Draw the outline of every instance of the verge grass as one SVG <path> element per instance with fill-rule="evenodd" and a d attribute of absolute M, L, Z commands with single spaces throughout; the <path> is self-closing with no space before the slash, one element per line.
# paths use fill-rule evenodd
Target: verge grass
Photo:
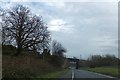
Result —
<path fill-rule="evenodd" d="M 62 69 L 64 70 L 60 70 L 48 73 L 48 74 L 42 76 L 38 76 L 41 78 L 58 78 L 62 76 L 64 74 L 65 74 L 66 71 L 67 73 L 68 69 Z"/>
<path fill-rule="evenodd" d="M 120 75 L 119 73 L 120 69 L 120 68 L 116 67 L 97 67 L 95 68 L 81 68 L 81 69 L 95 72 L 104 74 L 109 75 L 115 77 L 119 77 Z"/>

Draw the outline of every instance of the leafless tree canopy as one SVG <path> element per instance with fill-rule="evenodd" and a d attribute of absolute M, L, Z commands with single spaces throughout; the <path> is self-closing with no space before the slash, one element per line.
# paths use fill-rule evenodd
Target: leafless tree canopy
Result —
<path fill-rule="evenodd" d="M 44 23 L 41 16 L 38 16 L 31 14 L 29 9 L 21 5 L 19 5 L 15 7 L 11 10 L 6 11 L 4 15 L 2 17 L 2 22 L 5 24 L 2 26 L 3 32 L 3 44 L 6 44 L 7 41 L 8 43 L 13 45 L 14 44 L 16 45 L 18 50 L 17 51 L 17 55 L 20 54 L 21 49 L 37 49 L 37 48 L 42 46 L 42 44 L 46 44 L 46 46 L 49 42 L 50 38 L 50 33 L 47 29 L 47 27 Z"/>
<path fill-rule="evenodd" d="M 52 51 L 53 55 L 61 56 L 65 56 L 62 54 L 67 51 L 61 44 L 62 43 L 56 42 L 58 41 L 53 40 L 52 45 Z"/>

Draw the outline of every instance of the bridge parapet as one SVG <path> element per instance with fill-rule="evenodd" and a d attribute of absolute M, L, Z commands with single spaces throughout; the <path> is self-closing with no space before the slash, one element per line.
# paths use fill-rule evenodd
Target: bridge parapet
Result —
<path fill-rule="evenodd" d="M 69 67 L 75 67 L 77 70 L 79 67 L 79 59 L 71 58 L 67 58 L 69 63 Z"/>
<path fill-rule="evenodd" d="M 78 62 L 79 60 L 80 59 L 68 58 L 67 58 L 69 62 Z"/>

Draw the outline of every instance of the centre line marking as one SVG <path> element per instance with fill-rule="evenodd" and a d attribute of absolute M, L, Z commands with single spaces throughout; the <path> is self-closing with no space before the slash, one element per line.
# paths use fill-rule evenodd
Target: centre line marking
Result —
<path fill-rule="evenodd" d="M 74 79 L 74 70 L 72 68 L 72 80 Z"/>

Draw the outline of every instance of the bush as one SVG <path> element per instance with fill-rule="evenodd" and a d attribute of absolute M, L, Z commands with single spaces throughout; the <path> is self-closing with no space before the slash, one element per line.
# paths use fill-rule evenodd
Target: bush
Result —
<path fill-rule="evenodd" d="M 113 55 L 108 55 L 108 54 L 104 56 L 97 55 L 93 55 L 91 56 L 89 62 L 90 60 L 89 66 L 91 67 L 95 67 L 108 66 L 118 65 L 118 60 L 120 60 Z"/>
<path fill-rule="evenodd" d="M 62 67 L 62 66 L 64 62 L 63 60 L 65 59 L 62 57 L 57 56 L 49 55 L 44 56 L 44 60 L 43 57 L 43 55 L 39 55 L 39 56 L 34 53 L 31 51 L 22 51 L 22 53 L 21 54 L 17 56 L 13 56 L 12 54 L 14 54 L 14 50 L 12 50 L 7 46 L 5 46 L 3 47 L 4 51 L 3 49 L 3 54 L 5 54 L 4 53 L 8 55 L 4 55 L 2 57 L 2 66 L 3 72 L 2 70 L 2 75 L 4 79 L 2 80 L 6 80 L 6 78 L 29 78 L 38 76 L 43 75 L 50 72 L 54 71 Z"/>
<path fill-rule="evenodd" d="M 49 63 L 44 60 L 43 60 L 38 57 L 36 57 L 30 54 L 26 54 L 28 55 L 20 55 L 16 57 L 15 56 L 3 55 L 3 61 L 2 59 L 3 65 L 2 64 L 3 69 L 2 74 L 3 72 L 3 78 L 28 78 L 37 76 L 47 74 L 45 73 L 49 72 L 53 70 L 53 68 Z"/>
<path fill-rule="evenodd" d="M 59 68 L 63 66 L 62 65 L 64 64 L 64 58 L 59 56 L 53 55 L 51 57 L 51 61 L 50 61 L 52 65 Z"/>
<path fill-rule="evenodd" d="M 21 69 L 17 68 L 9 68 L 11 69 L 7 69 L 3 70 L 3 75 L 2 73 L 3 78 L 29 78 L 34 75 L 30 72 L 30 71 L 26 69 L 22 69 L 21 67 Z"/>
<path fill-rule="evenodd" d="M 95 67 L 95 62 L 92 62 L 91 60 L 89 67 L 91 68 L 95 68 L 96 66 Z"/>
<path fill-rule="evenodd" d="M 2 45 L 2 54 L 5 55 L 11 55 L 15 54 L 16 50 L 16 48 L 14 46 L 10 45 Z"/>

